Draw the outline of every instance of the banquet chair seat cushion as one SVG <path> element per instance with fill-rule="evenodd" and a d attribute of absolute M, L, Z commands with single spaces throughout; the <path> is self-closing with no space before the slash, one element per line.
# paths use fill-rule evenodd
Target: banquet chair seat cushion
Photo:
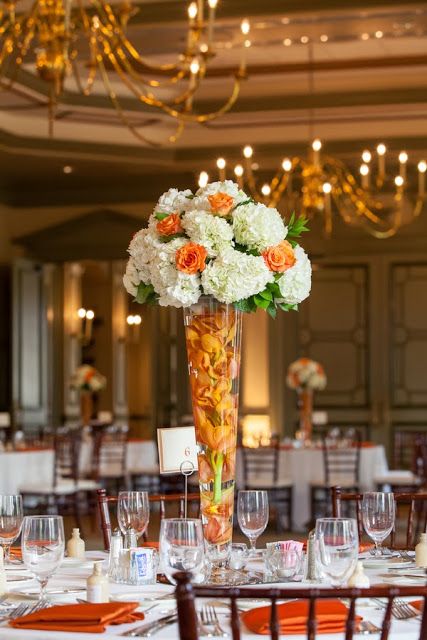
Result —
<path fill-rule="evenodd" d="M 99 483 L 93 480 L 85 479 L 81 479 L 76 483 L 70 479 L 60 479 L 55 487 L 51 484 L 41 484 L 33 483 L 30 485 L 19 486 L 19 492 L 23 494 L 42 495 L 49 495 L 53 494 L 60 495 L 70 495 L 79 491 L 94 491 L 100 487 Z"/>
<path fill-rule="evenodd" d="M 247 479 L 245 487 L 248 489 L 268 490 L 281 489 L 285 489 L 293 487 L 293 481 L 288 478 L 282 478 L 275 480 L 270 476 L 257 475 L 259 476 Z"/>
<path fill-rule="evenodd" d="M 391 470 L 383 474 L 374 477 L 374 482 L 378 485 L 385 485 L 406 486 L 413 485 L 417 486 L 422 484 L 422 480 L 417 476 L 410 471 L 400 470 Z"/>
<path fill-rule="evenodd" d="M 336 633 L 344 631 L 348 613 L 347 606 L 338 600 L 318 600 L 316 604 L 315 616 L 318 634 L 331 633 Z M 281 635 L 297 635 L 306 633 L 309 608 L 308 600 L 297 600 L 278 605 L 277 610 L 279 622 L 279 631 Z M 271 606 L 262 606 L 242 613 L 242 620 L 247 628 L 253 633 L 264 635 L 270 635 Z M 356 621 L 360 621 L 361 617 L 356 617 Z"/>

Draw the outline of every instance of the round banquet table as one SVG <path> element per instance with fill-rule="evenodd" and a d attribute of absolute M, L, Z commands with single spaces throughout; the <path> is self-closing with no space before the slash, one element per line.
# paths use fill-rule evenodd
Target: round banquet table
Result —
<path fill-rule="evenodd" d="M 324 472 L 323 451 L 319 448 L 294 448 L 282 446 L 279 455 L 279 481 L 286 478 L 292 480 L 293 490 L 293 531 L 305 531 L 307 523 L 310 518 L 310 486 L 315 483 L 324 483 Z M 385 473 L 388 469 L 387 461 L 384 447 L 380 445 L 361 447 L 360 453 L 359 474 L 359 484 L 361 491 L 373 490 L 375 486 L 374 478 Z M 237 476 L 236 480 L 237 488 L 243 488 L 243 463 L 240 450 L 237 456 Z"/>
<path fill-rule="evenodd" d="M 146 620 L 107 627 L 104 633 L 85 633 L 13 629 L 4 622 L 0 622 L 0 640 L 88 640 L 92 638 L 122 638 L 123 633 L 139 627 L 175 610 L 174 587 L 162 584 L 139 586 L 132 586 L 110 583 L 111 599 L 133 602 L 146 598 L 159 598 L 156 607 L 146 614 Z M 81 593 L 56 595 L 53 604 L 76 604 L 76 598 L 86 599 L 85 589 L 87 576 L 92 572 L 92 563 L 87 562 L 81 566 L 71 567 L 65 564 L 61 566 L 55 576 L 49 581 L 48 590 L 55 590 L 81 588 Z M 420 626 L 420 617 L 404 620 L 398 620 L 393 618 L 389 640 L 419 640 Z M 362 599 L 358 603 L 356 612 L 366 620 L 380 626 L 385 613 L 376 604 Z M 164 628 L 153 637 L 157 640 L 178 640 L 178 628 L 176 622 Z M 221 624 L 228 632 L 228 638 L 232 638 L 229 623 L 229 607 L 215 605 Z M 37 592 L 38 586 L 34 579 L 27 582 L 10 583 L 10 591 L 18 591 L 23 590 Z M 287 582 L 273 585 L 281 588 L 314 587 L 322 588 L 327 585 L 299 582 Z M 382 582 L 380 570 L 365 570 L 371 580 L 371 584 L 378 584 Z M 104 572 L 107 568 L 107 556 L 102 552 L 93 551 L 86 554 L 88 560 L 105 558 Z M 334 633 L 326 633 L 318 637 L 324 640 L 341 640 L 344 634 Z M 263 637 L 241 629 L 242 640 L 258 640 Z M 280 636 L 293 640 L 305 640 L 306 634 Z M 262 560 L 257 560 L 252 568 L 262 571 Z M 151 606 L 155 602 L 145 599 L 144 608 Z M 253 607 L 261 606 L 265 603 L 255 601 Z M 35 598 L 27 599 L 27 603 L 35 602 Z M 13 598 L 22 599 L 18 594 Z M 356 634 L 355 639 L 363 637 Z M 255 587 L 262 588 L 262 584 Z M 379 638 L 377 634 L 372 638 Z M 171 598 L 166 599 L 169 593 Z"/>
<path fill-rule="evenodd" d="M 54 452 L 50 449 L 39 450 L 35 449 L 25 450 L 5 452 L 0 452 L 0 494 L 15 494 L 19 492 L 19 486 L 27 486 L 34 482 L 40 483 L 44 483 L 48 486 L 52 484 L 53 480 L 53 472 Z"/>

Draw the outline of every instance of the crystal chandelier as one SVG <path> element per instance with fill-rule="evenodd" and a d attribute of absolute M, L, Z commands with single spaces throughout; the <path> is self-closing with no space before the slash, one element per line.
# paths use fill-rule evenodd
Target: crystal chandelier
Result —
<path fill-rule="evenodd" d="M 182 133 L 186 122 L 204 123 L 216 119 L 230 110 L 237 100 L 242 82 L 246 77 L 246 55 L 251 43 L 248 37 L 250 25 L 247 19 L 242 21 L 239 39 L 241 50 L 240 66 L 232 73 L 233 80 L 228 99 L 214 111 L 206 113 L 196 113 L 194 102 L 215 53 L 214 39 L 215 17 L 218 0 L 198 0 L 188 5 L 188 27 L 185 48 L 171 64 L 153 64 L 142 55 L 127 34 L 128 22 L 136 11 L 128 0 L 125 0 L 114 9 L 106 0 L 90 0 L 85 6 L 82 0 L 35 0 L 28 12 L 16 13 L 15 0 L 4 0 L 0 13 L 0 86 L 13 90 L 21 69 L 30 64 L 46 85 L 50 136 L 52 135 L 55 116 L 67 78 L 73 78 L 78 92 L 86 96 L 91 94 L 96 80 L 100 80 L 121 122 L 142 142 L 157 146 L 159 145 L 144 136 L 130 120 L 114 87 L 117 81 L 141 103 L 168 115 L 176 122 L 176 130 L 167 140 L 174 143 Z M 161 100 L 158 92 L 165 89 L 173 90 L 174 96 L 169 100 Z"/>
<path fill-rule="evenodd" d="M 382 239 L 391 237 L 404 225 L 411 222 L 421 214 L 426 198 L 426 176 L 427 164 L 425 160 L 418 161 L 416 184 L 412 169 L 408 170 L 409 155 L 403 150 L 398 154 L 398 170 L 393 170 L 395 163 L 386 161 L 387 148 L 383 143 L 377 145 L 375 155 L 367 149 L 362 152 L 358 178 L 339 158 L 322 153 L 322 142 L 317 138 L 313 141 L 307 158 L 296 156 L 284 158 L 278 170 L 266 181 L 262 182 L 257 179 L 254 171 L 253 150 L 249 144 L 243 148 L 243 164 L 236 164 L 233 169 L 234 176 L 240 186 L 245 189 L 257 200 L 261 200 L 269 206 L 278 207 L 282 203 L 287 211 L 297 211 L 309 218 L 322 217 L 324 230 L 327 237 L 332 234 L 334 214 L 338 214 L 347 224 L 360 227 L 374 237 Z M 226 180 L 227 166 L 225 158 L 217 158 L 218 180 Z M 198 183 L 208 182 L 207 172 L 201 172 Z"/>

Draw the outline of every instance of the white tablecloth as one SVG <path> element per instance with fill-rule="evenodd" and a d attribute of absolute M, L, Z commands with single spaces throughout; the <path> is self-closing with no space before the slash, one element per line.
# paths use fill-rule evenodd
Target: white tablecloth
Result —
<path fill-rule="evenodd" d="M 280 452 L 279 465 L 279 479 L 291 479 L 293 487 L 293 529 L 300 531 L 306 530 L 306 525 L 310 517 L 310 485 L 314 483 L 320 483 L 324 481 L 323 472 L 324 468 L 323 453 L 321 449 L 298 448 L 282 448 Z M 375 488 L 374 478 L 378 475 L 385 473 L 388 468 L 384 446 L 363 447 L 360 451 L 359 482 L 361 491 L 367 491 Z M 243 468 L 240 451 L 237 458 L 237 487 L 243 487 Z"/>
<path fill-rule="evenodd" d="M 88 640 L 92 638 L 119 638 L 124 632 L 156 619 L 167 612 L 174 610 L 175 606 L 174 599 L 159 601 L 155 609 L 147 613 L 146 621 L 123 625 L 109 626 L 104 634 L 87 634 L 71 632 L 51 632 L 31 630 L 19 630 L 8 627 L 6 623 L 0 623 L 0 640 Z M 86 565 L 81 568 L 71 568 L 63 565 L 59 570 L 56 576 L 49 581 L 48 589 L 85 587 L 87 577 L 93 570 Z M 127 601 L 140 600 L 143 593 L 146 598 L 173 592 L 173 587 L 165 585 L 157 585 L 140 587 L 121 585 L 111 583 L 110 588 L 113 598 L 118 596 Z M 388 640 L 419 640 L 420 618 L 401 621 L 393 619 L 392 624 L 392 630 Z M 361 614 L 364 619 L 380 626 L 385 612 L 377 610 L 375 603 L 364 603 L 362 608 L 357 608 L 357 613 Z M 154 636 L 156 640 L 178 640 L 178 626 L 174 624 L 165 628 Z M 10 589 L 14 591 L 24 590 L 37 591 L 38 587 L 35 581 L 11 583 Z M 78 595 L 56 596 L 55 603 L 76 603 L 76 597 L 85 598 L 86 594 L 84 591 Z M 217 608 L 222 626 L 229 629 L 228 624 L 229 609 L 225 608 Z M 322 640 L 342 640 L 344 634 L 326 634 L 321 636 Z M 307 587 L 305 583 L 286 583 L 275 585 L 281 587 Z M 247 640 L 259 640 L 261 636 L 243 632 L 241 636 Z M 381 579 L 375 578 L 377 572 L 367 571 L 372 583 L 379 583 Z M 100 552 L 88 552 L 88 558 L 98 558 L 104 554 Z M 285 636 L 291 640 L 305 640 L 305 635 Z M 154 603 L 145 601 L 143 607 L 149 607 Z M 254 602 L 254 606 L 262 606 L 263 603 Z M 321 587 L 323 585 L 309 585 Z"/>
<path fill-rule="evenodd" d="M 15 494 L 19 492 L 19 487 L 24 485 L 29 486 L 32 482 L 44 483 L 48 486 L 53 482 L 53 467 L 54 455 L 53 450 L 33 450 L 28 451 L 0 452 L 0 494 Z"/>

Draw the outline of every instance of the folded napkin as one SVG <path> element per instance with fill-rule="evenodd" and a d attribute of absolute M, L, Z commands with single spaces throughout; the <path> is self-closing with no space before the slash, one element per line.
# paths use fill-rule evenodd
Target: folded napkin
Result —
<path fill-rule="evenodd" d="M 317 634 L 335 633 L 344 631 L 349 609 L 339 600 L 318 600 L 316 603 L 316 612 Z M 307 633 L 307 623 L 309 607 L 308 601 L 304 600 L 297 600 L 278 605 L 277 609 L 280 629 L 279 633 L 284 635 L 303 634 Z M 270 628 L 271 606 L 266 606 L 247 611 L 242 614 L 241 618 L 247 628 L 253 633 L 265 635 L 270 635 Z M 361 617 L 356 617 L 357 621 L 361 621 Z"/>
<path fill-rule="evenodd" d="M 22 552 L 21 547 L 13 547 L 13 545 L 10 549 L 10 554 L 11 558 L 18 559 L 22 559 Z"/>
<path fill-rule="evenodd" d="M 135 612 L 140 603 L 132 602 L 110 602 L 112 603 L 59 605 L 44 609 L 28 615 L 20 617 L 9 622 L 10 626 L 17 628 L 52 631 L 72 631 L 77 632 L 100 633 L 105 631 L 107 624 L 122 624 L 144 619 L 144 614 Z"/>
<path fill-rule="evenodd" d="M 365 542 L 367 543 L 359 543 L 359 554 L 365 553 L 367 551 L 374 548 L 376 546 L 375 545 L 369 542 Z M 307 551 L 307 542 L 306 540 L 303 544 L 303 551 Z"/>
<path fill-rule="evenodd" d="M 144 547 L 150 547 L 154 548 L 158 550 L 159 548 L 159 542 L 157 541 L 146 541 L 148 542 L 144 542 L 139 546 Z"/>

